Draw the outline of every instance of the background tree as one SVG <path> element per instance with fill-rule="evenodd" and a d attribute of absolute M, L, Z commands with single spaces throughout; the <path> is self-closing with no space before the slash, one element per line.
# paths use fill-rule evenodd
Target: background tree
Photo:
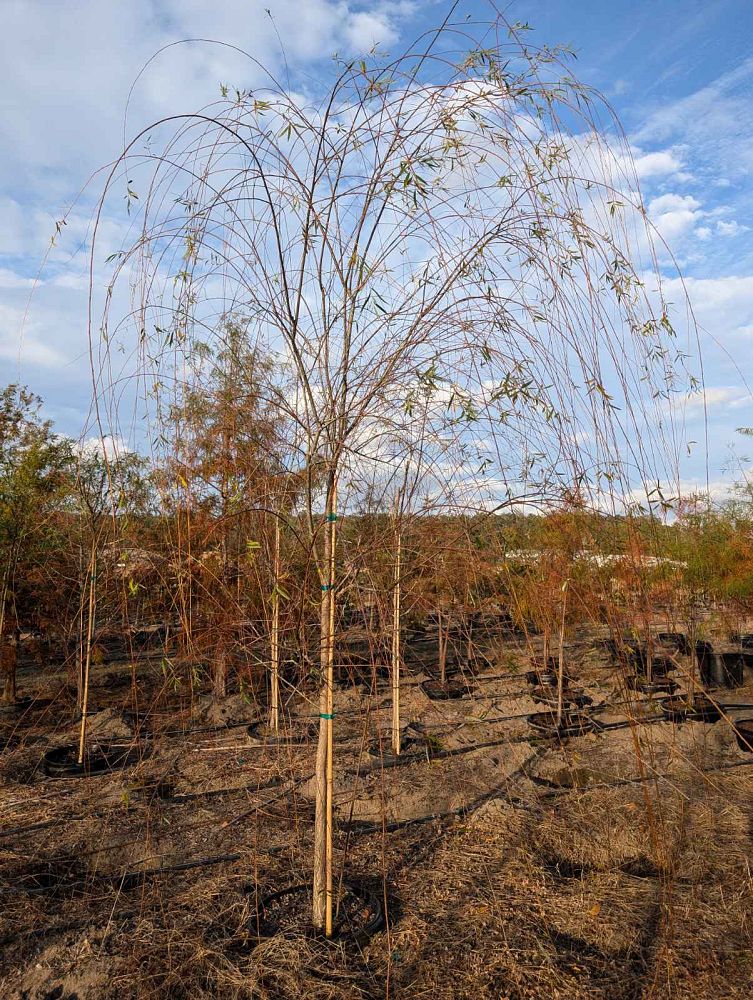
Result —
<path fill-rule="evenodd" d="M 0 393 L 0 640 L 30 622 L 33 594 L 28 594 L 29 604 L 20 603 L 21 563 L 33 564 L 34 550 L 44 536 L 44 530 L 65 493 L 65 468 L 70 459 L 69 443 L 53 435 L 51 424 L 40 416 L 41 399 L 22 387 L 11 383 Z M 15 661 L 9 657 L 3 683 L 2 701 L 11 703 L 16 697 Z"/>

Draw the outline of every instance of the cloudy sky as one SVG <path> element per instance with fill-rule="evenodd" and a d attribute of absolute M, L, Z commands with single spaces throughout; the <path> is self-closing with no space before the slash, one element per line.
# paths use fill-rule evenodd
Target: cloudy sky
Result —
<path fill-rule="evenodd" d="M 60 429 L 77 437 L 86 424 L 91 396 L 86 324 L 87 245 L 100 170 L 142 126 L 161 116 L 196 109 L 218 97 L 220 83 L 246 88 L 255 82 L 247 59 L 205 42 L 169 47 L 141 70 L 159 49 L 182 39 L 212 39 L 233 43 L 281 74 L 289 72 L 298 85 L 313 87 L 332 70 L 332 55 L 365 53 L 377 41 L 392 52 L 443 17 L 449 4 L 422 0 L 257 0 L 0 0 L 0 381 L 23 381 L 45 398 L 46 411 Z M 687 482 L 704 483 L 704 410 L 708 415 L 710 481 L 718 485 L 745 466 L 746 444 L 735 428 L 753 424 L 753 401 L 747 379 L 753 332 L 753 6 L 749 0 L 514 0 L 504 8 L 509 19 L 530 22 L 534 43 L 570 43 L 579 55 L 574 69 L 580 79 L 602 91 L 619 114 L 631 143 L 650 216 L 678 259 L 703 337 L 706 396 L 687 401 L 687 437 L 699 443 L 684 469 Z M 660 261 L 669 281 L 670 298 L 681 299 L 681 287 L 668 255 Z M 460 1 L 457 18 L 487 12 L 486 4 Z M 67 224 L 52 251 L 48 253 L 56 222 L 69 210 Z"/>

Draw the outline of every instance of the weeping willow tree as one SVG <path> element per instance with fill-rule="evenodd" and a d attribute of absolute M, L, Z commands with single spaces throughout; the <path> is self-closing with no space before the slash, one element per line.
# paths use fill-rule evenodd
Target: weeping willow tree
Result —
<path fill-rule="evenodd" d="M 338 585 L 338 519 L 364 503 L 363 483 L 380 484 L 388 513 L 410 458 L 423 511 L 495 511 L 524 502 L 544 503 L 575 487 L 592 507 L 614 513 L 662 502 L 661 483 L 675 474 L 678 443 L 663 400 L 682 383 L 682 357 L 662 297 L 629 149 L 603 100 L 570 76 L 567 52 L 525 45 L 517 28 L 495 15 L 489 24 L 446 21 L 395 57 L 378 54 L 335 66 L 328 85 L 299 91 L 283 85 L 254 60 L 252 69 L 265 85 L 228 94 L 210 107 L 161 120 L 136 136 L 112 169 L 102 194 L 96 228 L 112 199 L 129 199 L 131 236 L 112 260 L 101 315 L 94 294 L 90 324 L 99 389 L 120 383 L 113 359 L 124 356 L 127 371 L 144 376 L 146 408 L 157 417 L 190 376 L 197 351 L 222 350 L 220 333 L 229 316 L 241 317 L 250 349 L 269 359 L 254 390 L 287 430 L 278 460 L 303 484 L 296 514 L 299 540 L 315 563 L 319 579 L 321 683 L 312 922 L 332 932 L 333 663 Z M 117 290 L 128 283 L 132 305 L 126 310 Z"/>

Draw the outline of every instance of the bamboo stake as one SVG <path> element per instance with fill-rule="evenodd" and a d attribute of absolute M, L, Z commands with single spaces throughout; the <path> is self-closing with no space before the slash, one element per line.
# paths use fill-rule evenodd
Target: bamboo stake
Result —
<path fill-rule="evenodd" d="M 86 647 L 84 662 L 83 693 L 81 711 L 81 722 L 78 757 L 78 764 L 83 765 L 85 748 L 87 716 L 88 710 L 89 680 L 91 660 L 92 641 L 96 608 L 96 594 L 95 585 L 97 564 L 96 557 L 96 549 L 93 548 L 90 564 L 90 572 L 88 602 L 88 613 Z"/>
<path fill-rule="evenodd" d="M 324 543 L 324 565 L 322 589 L 320 655 L 323 681 L 320 696 L 320 726 L 316 765 L 316 806 L 312 913 L 314 928 L 324 929 L 329 937 L 332 932 L 332 803 L 333 791 L 332 734 L 335 599 L 334 601 L 337 485 L 335 475 L 331 474 L 327 495 Z"/>
<path fill-rule="evenodd" d="M 401 556 L 402 540 L 401 533 L 398 527 L 397 531 L 393 597 L 392 642 L 392 658 L 391 662 L 392 678 L 392 751 L 398 756 L 401 751 L 400 726 L 400 658 L 401 654 L 400 639 L 401 597 Z"/>
<path fill-rule="evenodd" d="M 446 682 L 446 643 L 443 630 L 441 606 L 438 606 L 438 652 L 439 664 L 440 682 L 444 685 Z"/>
<path fill-rule="evenodd" d="M 557 685 L 558 683 L 556 724 L 559 729 L 562 721 L 564 693 L 564 638 L 568 588 L 570 582 L 569 577 L 563 585 L 562 589 L 563 593 L 562 610 L 559 634 L 558 672 Z"/>
<path fill-rule="evenodd" d="M 279 595 L 280 559 L 280 531 L 279 518 L 275 515 L 274 558 L 274 583 L 272 597 L 271 659 L 271 727 L 274 733 L 279 732 Z"/>
<path fill-rule="evenodd" d="M 333 484 L 331 510 L 328 516 L 328 526 L 330 535 L 329 552 L 329 625 L 326 685 L 327 695 L 327 716 L 325 720 L 327 732 L 327 778 L 326 819 L 326 910 L 325 935 L 331 938 L 333 930 L 333 891 L 332 862 L 333 818 L 333 682 L 335 611 L 336 603 L 334 595 L 337 505 L 337 485 L 336 480 Z"/>

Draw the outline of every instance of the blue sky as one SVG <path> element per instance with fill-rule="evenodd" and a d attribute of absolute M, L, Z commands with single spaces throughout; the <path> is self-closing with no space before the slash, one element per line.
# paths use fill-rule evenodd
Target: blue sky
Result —
<path fill-rule="evenodd" d="M 363 3 L 347 0 L 141 0 L 3 0 L 0 61 L 0 380 L 21 380 L 45 398 L 46 410 L 61 430 L 77 436 L 86 425 L 91 394 L 86 325 L 86 249 L 97 178 L 74 206 L 59 245 L 51 252 L 38 284 L 33 285 L 56 223 L 96 170 L 119 152 L 124 134 L 123 112 L 130 85 L 145 62 L 160 47 L 180 38 L 213 38 L 234 43 L 281 72 L 280 34 L 294 79 L 312 84 L 331 71 L 330 55 L 365 52 L 375 40 L 393 52 L 445 15 L 448 4 L 410 0 Z M 630 140 L 649 214 L 678 259 L 702 333 L 710 448 L 708 474 L 717 491 L 735 470 L 734 445 L 743 467 L 746 448 L 735 428 L 753 423 L 753 401 L 746 381 L 753 338 L 753 8 L 749 0 L 639 0 L 609 3 L 599 0 L 517 0 L 503 8 L 510 19 L 530 22 L 532 42 L 569 43 L 578 52 L 575 75 L 602 91 L 618 113 Z M 170 49 L 151 64 L 134 91 L 125 130 L 127 135 L 161 115 L 194 109 L 217 98 L 220 82 L 249 86 L 247 63 L 217 47 L 197 45 Z M 704 442 L 703 400 L 693 397 L 686 408 L 688 439 Z M 706 466 L 700 445 L 687 461 L 683 473 L 688 485 L 703 484 Z M 460 2 L 457 17 L 485 15 L 487 4 Z M 661 263 L 679 302 L 683 292 L 666 254 Z M 117 249 L 117 220 L 109 237 Z"/>

